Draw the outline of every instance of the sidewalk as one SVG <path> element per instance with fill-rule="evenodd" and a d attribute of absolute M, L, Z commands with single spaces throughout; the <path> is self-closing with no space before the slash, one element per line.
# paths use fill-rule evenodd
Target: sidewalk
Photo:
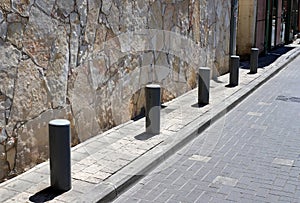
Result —
<path fill-rule="evenodd" d="M 229 74 L 218 77 L 218 81 L 211 80 L 210 104 L 200 108 L 196 106 L 197 100 L 197 88 L 165 104 L 166 108 L 162 109 L 161 128 L 161 134 L 154 136 L 150 136 L 145 133 L 145 118 L 136 121 L 130 121 L 112 129 L 72 148 L 72 190 L 62 194 L 56 194 L 47 189 L 50 185 L 49 176 L 50 178 L 49 162 L 45 162 L 22 174 L 12 179 L 0 184 L 0 202 L 85 202 L 110 201 L 137 179 L 144 175 L 177 150 L 202 132 L 207 127 L 213 122 L 235 106 L 258 87 L 282 69 L 300 53 L 300 46 L 279 57 L 275 62 L 268 66 L 258 69 L 258 73 L 254 75 L 248 74 L 249 70 L 241 68 L 239 86 L 232 88 L 225 87 L 228 83 Z"/>

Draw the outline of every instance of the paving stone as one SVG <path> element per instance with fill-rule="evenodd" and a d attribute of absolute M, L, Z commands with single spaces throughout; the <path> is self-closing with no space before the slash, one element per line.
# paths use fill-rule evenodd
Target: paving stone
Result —
<path fill-rule="evenodd" d="M 263 114 L 264 113 L 252 112 L 248 112 L 247 115 L 252 116 L 261 117 Z"/>
<path fill-rule="evenodd" d="M 71 172 L 74 173 L 81 171 L 87 168 L 87 166 L 82 164 L 76 163 L 77 164 L 73 164 L 71 167 Z"/>
<path fill-rule="evenodd" d="M 95 187 L 95 184 L 94 183 L 90 183 L 86 181 L 82 180 L 72 180 L 72 189 L 76 191 L 84 194 L 87 193 Z"/>
<path fill-rule="evenodd" d="M 98 170 L 99 172 L 101 168 L 97 165 L 92 165 L 90 166 L 89 166 L 82 170 L 82 172 L 87 173 L 94 174 L 98 172 Z"/>
<path fill-rule="evenodd" d="M 250 128 L 260 130 L 266 130 L 267 128 L 267 126 L 260 125 L 254 124 L 253 125 L 252 124 Z"/>
<path fill-rule="evenodd" d="M 229 178 L 230 177 L 217 176 L 213 181 L 214 184 L 221 184 L 230 186 L 234 186 L 232 187 L 237 186 L 235 185 L 239 182 L 238 181 L 237 179 Z"/>
<path fill-rule="evenodd" d="M 89 155 L 90 156 L 99 151 L 99 149 L 100 149 L 104 148 L 99 146 L 100 147 L 92 147 L 88 145 L 85 145 L 81 147 L 85 148 L 85 153 Z"/>
<path fill-rule="evenodd" d="M 279 158 L 275 158 L 272 163 L 274 164 L 283 165 L 289 166 L 293 166 L 294 162 L 294 160 L 284 159 Z"/>
<path fill-rule="evenodd" d="M 103 180 L 97 177 L 95 177 L 92 175 L 88 177 L 83 181 L 85 181 L 89 183 L 95 184 L 99 184 L 99 183 L 103 182 Z"/>
<path fill-rule="evenodd" d="M 89 141 L 91 142 L 87 143 L 84 145 L 86 149 L 93 148 L 95 148 L 99 150 L 100 149 L 106 146 L 101 142 L 96 141 L 98 140 L 92 140 L 94 141 Z"/>
<path fill-rule="evenodd" d="M 4 187 L 7 189 L 12 190 L 20 192 L 22 192 L 26 190 L 31 187 L 34 183 L 18 179 L 9 183 Z"/>
<path fill-rule="evenodd" d="M 24 192 L 20 193 L 18 195 L 14 196 L 7 200 L 2 203 L 9 203 L 24 202 L 30 202 L 29 199 L 31 195 L 31 194 Z"/>
<path fill-rule="evenodd" d="M 49 161 L 47 165 L 43 165 L 43 167 L 38 168 L 34 171 L 36 172 L 48 175 L 50 175 L 50 166 Z"/>
<path fill-rule="evenodd" d="M 191 160 L 203 162 L 207 163 L 208 162 L 211 160 L 211 157 L 198 155 L 194 155 L 189 158 Z"/>
<path fill-rule="evenodd" d="M 271 106 L 273 104 L 271 103 L 263 102 L 259 102 L 258 105 L 265 106 Z"/>
<path fill-rule="evenodd" d="M 277 178 L 274 183 L 275 186 L 279 186 L 282 187 L 286 184 L 287 180 L 288 179 L 278 178 Z"/>
<path fill-rule="evenodd" d="M 81 172 L 72 173 L 72 178 L 74 178 L 76 180 L 86 180 L 89 176 L 90 178 L 91 174 L 80 171 Z"/>
<path fill-rule="evenodd" d="M 0 195 L 1 193 L 0 198 L 0 202 L 4 202 L 4 201 L 9 199 L 17 195 L 19 193 L 16 191 L 14 191 L 9 188 L 0 188 Z"/>
<path fill-rule="evenodd" d="M 234 201 L 238 201 L 237 202 L 241 200 L 242 198 L 242 194 L 240 192 L 236 192 L 234 191 L 230 193 L 226 198 L 226 200 Z"/>
<path fill-rule="evenodd" d="M 187 178 L 186 178 L 182 175 L 181 177 L 180 175 L 177 179 L 176 178 L 172 184 L 173 185 L 175 185 L 177 187 L 182 187 L 186 184 L 187 180 Z"/>
<path fill-rule="evenodd" d="M 79 164 L 89 166 L 94 165 L 92 164 L 96 163 L 96 160 L 91 156 L 88 157 L 78 162 Z"/>
<path fill-rule="evenodd" d="M 80 161 L 85 158 L 89 156 L 89 153 L 85 152 L 87 153 L 82 153 L 74 151 L 73 151 L 71 155 L 72 162 L 73 161 L 77 161 L 75 162 Z"/>
<path fill-rule="evenodd" d="M 167 192 L 163 192 L 153 200 L 156 202 L 162 202 L 160 203 L 167 202 L 171 197 L 172 199 L 173 194 Z"/>
<path fill-rule="evenodd" d="M 35 172 L 35 171 L 30 172 L 32 173 L 23 174 L 19 177 L 20 179 L 21 180 L 25 180 L 23 181 L 34 183 L 32 184 L 37 184 L 49 178 L 51 176 L 44 174 Z"/>
<path fill-rule="evenodd" d="M 65 202 L 77 202 L 79 198 L 77 197 L 79 197 L 83 194 L 81 192 L 73 190 L 69 190 L 71 191 L 68 191 L 56 197 L 55 200 Z"/>
<path fill-rule="evenodd" d="M 97 179 L 104 180 L 111 176 L 112 174 L 101 171 L 99 171 L 97 172 L 93 174 L 92 173 L 92 177 L 99 178 Z"/>
<path fill-rule="evenodd" d="M 29 193 L 31 194 L 35 194 L 45 189 L 50 186 L 50 176 L 48 179 L 44 181 L 37 184 L 32 185 L 31 187 L 24 191 Z"/>

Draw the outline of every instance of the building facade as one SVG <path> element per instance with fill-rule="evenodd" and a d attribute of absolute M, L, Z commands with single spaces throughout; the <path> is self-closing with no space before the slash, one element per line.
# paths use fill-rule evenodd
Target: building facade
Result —
<path fill-rule="evenodd" d="M 293 39 L 294 35 L 298 33 L 299 29 L 299 0 L 294 0 L 239 0 L 239 12 L 237 46 L 237 54 L 242 56 L 249 55 L 252 47 L 256 47 L 259 48 L 261 53 L 266 53 L 275 47 L 291 42 Z"/>

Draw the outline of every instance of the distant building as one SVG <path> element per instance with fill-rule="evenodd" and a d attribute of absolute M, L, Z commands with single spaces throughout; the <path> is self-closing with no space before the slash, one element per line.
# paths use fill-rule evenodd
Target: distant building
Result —
<path fill-rule="evenodd" d="M 256 47 L 259 48 L 261 53 L 263 52 L 266 53 L 273 48 L 284 44 L 292 41 L 294 35 L 298 33 L 299 29 L 299 0 L 239 0 L 238 30 L 237 39 L 237 54 L 242 56 L 249 55 L 252 47 Z"/>

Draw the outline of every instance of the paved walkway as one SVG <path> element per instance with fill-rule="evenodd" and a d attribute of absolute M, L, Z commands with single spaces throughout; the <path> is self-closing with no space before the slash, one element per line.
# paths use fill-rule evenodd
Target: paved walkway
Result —
<path fill-rule="evenodd" d="M 47 162 L 39 165 L 25 173 L 1 184 L 0 185 L 0 202 L 41 202 L 45 201 L 58 202 L 95 202 L 100 200 L 105 201 L 111 200 L 132 183 L 145 174 L 164 160 L 189 141 L 198 136 L 210 123 L 219 118 L 236 105 L 244 98 L 248 95 L 291 61 L 300 54 L 300 48 L 296 48 L 281 57 L 274 63 L 266 67 L 259 69 L 258 74 L 252 75 L 246 74 L 250 71 L 245 69 L 240 69 L 240 85 L 233 88 L 228 88 L 224 86 L 228 84 L 228 75 L 220 76 L 217 81 L 211 81 L 211 93 L 210 104 L 200 108 L 195 105 L 197 101 L 197 89 L 191 91 L 182 96 L 164 104 L 167 107 L 162 110 L 161 129 L 161 134 L 154 136 L 150 136 L 144 133 L 145 120 L 131 121 L 116 127 L 81 144 L 72 149 L 72 190 L 62 194 L 57 194 L 47 188 L 50 185 L 49 180 L 49 163 Z"/>
<path fill-rule="evenodd" d="M 115 203 L 131 202 L 142 203 L 153 202 L 157 203 L 194 202 L 225 202 L 291 202 L 300 203 L 300 91 L 299 87 L 300 81 L 300 57 L 298 57 L 276 76 L 263 85 L 226 115 L 213 124 L 195 139 L 159 166 L 144 178 L 118 198 Z"/>

